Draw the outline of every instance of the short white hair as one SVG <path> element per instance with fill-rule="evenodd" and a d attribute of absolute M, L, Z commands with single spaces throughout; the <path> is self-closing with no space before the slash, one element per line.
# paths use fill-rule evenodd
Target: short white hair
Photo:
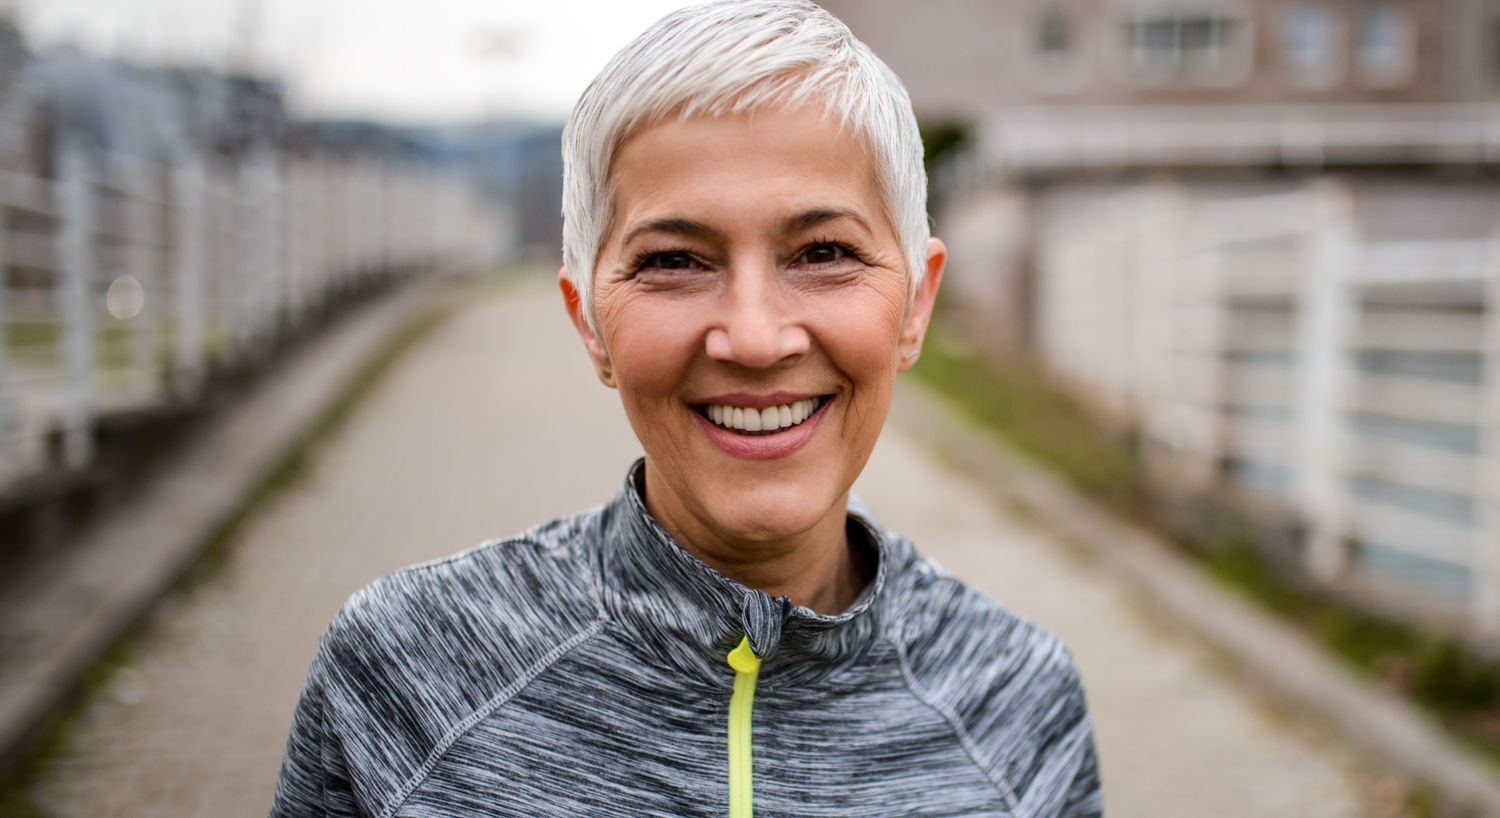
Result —
<path fill-rule="evenodd" d="M 820 103 L 832 120 L 862 138 L 870 149 L 882 202 L 907 258 L 911 294 L 915 292 L 925 272 L 929 225 L 926 213 L 927 184 L 920 133 L 907 91 L 897 76 L 839 20 L 808 0 L 718 0 L 684 8 L 665 16 L 617 53 L 583 92 L 563 131 L 563 260 L 591 326 L 598 330 L 591 291 L 597 256 L 613 218 L 614 193 L 608 178 L 615 152 L 634 132 L 672 117 L 733 115 L 766 107 Z"/>

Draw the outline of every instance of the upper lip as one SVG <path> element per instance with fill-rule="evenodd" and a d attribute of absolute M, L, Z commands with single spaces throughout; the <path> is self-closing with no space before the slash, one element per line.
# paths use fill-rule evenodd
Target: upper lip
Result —
<path fill-rule="evenodd" d="M 797 393 L 781 391 L 772 393 L 756 394 L 739 392 L 729 393 L 706 397 L 693 402 L 697 404 L 712 404 L 761 409 L 818 397 L 824 393 Z"/>

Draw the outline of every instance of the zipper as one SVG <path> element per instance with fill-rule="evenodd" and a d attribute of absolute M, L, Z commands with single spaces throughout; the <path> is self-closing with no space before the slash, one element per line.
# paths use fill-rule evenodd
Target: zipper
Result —
<path fill-rule="evenodd" d="M 746 635 L 727 656 L 727 661 L 736 674 L 729 706 L 728 741 L 730 818 L 752 818 L 753 772 L 751 749 L 751 716 L 755 689 L 761 660 L 754 654 Z"/>

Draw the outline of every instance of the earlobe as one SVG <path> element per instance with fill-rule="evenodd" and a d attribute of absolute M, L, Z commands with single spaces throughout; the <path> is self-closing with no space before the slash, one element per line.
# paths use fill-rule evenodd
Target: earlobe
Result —
<path fill-rule="evenodd" d="M 566 267 L 561 267 L 558 274 L 558 283 L 567 313 L 595 366 L 597 374 L 602 383 L 611 388 L 616 387 L 608 354 L 590 324 L 584 311 L 580 295 L 570 276 Z"/>

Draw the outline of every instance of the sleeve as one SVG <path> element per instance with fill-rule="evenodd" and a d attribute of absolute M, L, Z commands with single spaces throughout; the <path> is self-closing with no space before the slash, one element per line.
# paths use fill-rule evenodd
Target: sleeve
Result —
<path fill-rule="evenodd" d="M 1094 738 L 1091 727 L 1084 740 L 1084 756 L 1064 798 L 1064 803 L 1058 818 L 1101 818 L 1103 814 L 1102 790 Z"/>
<path fill-rule="evenodd" d="M 336 736 L 327 729 L 325 670 L 325 655 L 321 648 L 311 667 L 293 717 L 269 818 L 360 818 L 364 815 L 355 799 L 345 759 Z"/>

